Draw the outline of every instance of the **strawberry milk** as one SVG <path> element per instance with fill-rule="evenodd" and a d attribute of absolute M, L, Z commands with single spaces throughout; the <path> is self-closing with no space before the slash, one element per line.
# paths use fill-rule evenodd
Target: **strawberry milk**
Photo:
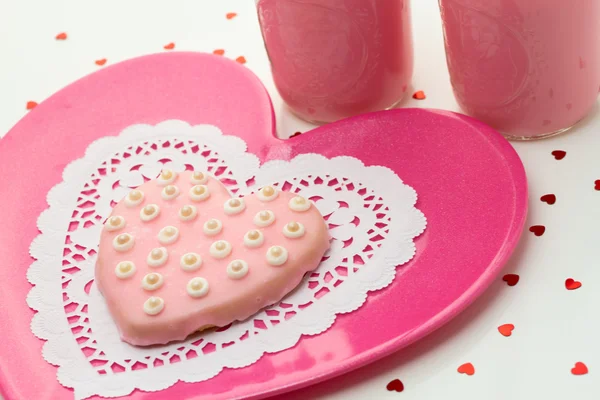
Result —
<path fill-rule="evenodd" d="M 401 100 L 410 82 L 413 69 L 413 54 L 409 2 L 404 0 L 258 0 L 258 13 L 264 40 L 270 60 L 275 83 L 283 99 L 295 114 L 309 121 L 329 122 L 362 113 L 390 108 Z"/>
<path fill-rule="evenodd" d="M 565 131 L 587 115 L 596 102 L 600 84 L 600 0 L 439 0 L 444 26 L 447 60 L 454 92 L 460 106 L 469 114 L 487 123 L 512 139 L 529 139 L 552 135 Z"/>

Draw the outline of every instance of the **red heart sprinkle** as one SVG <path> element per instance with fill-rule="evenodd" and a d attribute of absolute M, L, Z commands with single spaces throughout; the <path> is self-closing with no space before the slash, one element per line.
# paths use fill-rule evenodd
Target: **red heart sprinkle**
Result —
<path fill-rule="evenodd" d="M 581 287 L 582 285 L 582 283 L 571 278 L 567 278 L 565 282 L 565 286 L 567 290 L 575 290 Z"/>
<path fill-rule="evenodd" d="M 553 194 L 545 194 L 547 195 L 543 195 L 540 199 L 541 201 L 551 205 L 555 204 L 556 200 L 556 196 Z"/>
<path fill-rule="evenodd" d="M 26 109 L 29 110 L 33 109 L 34 108 L 38 105 L 38 103 L 34 101 L 28 101 L 26 105 Z"/>
<path fill-rule="evenodd" d="M 226 16 L 227 19 L 230 20 L 237 16 L 237 13 L 236 13 L 230 12 L 232 13 L 227 13 Z"/>
<path fill-rule="evenodd" d="M 533 225 L 535 226 L 531 226 L 529 229 L 530 232 L 534 233 L 535 236 L 542 236 L 545 232 L 546 229 L 545 226 L 541 225 Z"/>
<path fill-rule="evenodd" d="M 294 133 L 289 137 L 292 138 L 298 136 L 302 134 L 303 133 L 298 131 Z"/>
<path fill-rule="evenodd" d="M 213 54 L 217 55 L 221 55 L 221 56 L 225 54 L 225 50 L 221 49 L 217 49 L 213 51 Z"/>
<path fill-rule="evenodd" d="M 588 373 L 588 369 L 586 365 L 582 362 L 576 362 L 574 368 L 571 369 L 571 373 L 574 375 L 584 375 Z"/>
<path fill-rule="evenodd" d="M 166 50 L 171 50 L 175 48 L 175 44 L 172 42 L 162 47 Z"/>
<path fill-rule="evenodd" d="M 572 109 L 572 105 L 571 103 L 567 103 L 566 106 L 567 110 L 571 110 Z"/>
<path fill-rule="evenodd" d="M 99 66 L 103 66 L 106 63 L 107 59 L 105 58 L 101 59 L 97 60 L 96 59 L 95 64 Z"/>
<path fill-rule="evenodd" d="M 475 369 L 473 365 L 470 363 L 466 363 L 458 367 L 457 371 L 462 374 L 466 374 L 470 376 L 471 376 L 475 373 Z"/>
<path fill-rule="evenodd" d="M 595 190 L 600 191 L 600 180 L 596 180 L 595 183 Z"/>
<path fill-rule="evenodd" d="M 404 386 L 402 382 L 398 379 L 394 379 L 387 384 L 386 388 L 388 391 L 392 391 L 401 392 L 404 390 Z"/>
<path fill-rule="evenodd" d="M 66 40 L 67 38 L 67 34 L 63 32 L 58 34 L 55 37 L 56 40 Z"/>
<path fill-rule="evenodd" d="M 503 276 L 502 280 L 505 281 L 508 285 L 509 286 L 514 286 L 518 283 L 520 278 L 519 275 L 515 274 L 507 274 Z"/>
<path fill-rule="evenodd" d="M 241 56 L 236 58 L 236 61 L 241 64 L 245 64 L 246 62 L 246 60 L 244 56 Z"/>
<path fill-rule="evenodd" d="M 552 151 L 551 155 L 552 154 L 556 160 L 561 160 L 565 157 L 567 153 L 565 151 L 559 150 L 554 150 L 556 151 Z"/>
<path fill-rule="evenodd" d="M 515 328 L 513 324 L 504 324 L 498 327 L 498 329 L 499 333 L 506 337 L 510 337 L 512 334 L 512 332 L 514 329 Z"/>
<path fill-rule="evenodd" d="M 413 94 L 413 98 L 418 100 L 422 100 L 426 99 L 426 95 L 425 95 L 424 91 L 420 90 Z"/>
<path fill-rule="evenodd" d="M 542 123 L 543 126 L 547 126 L 551 124 L 551 121 L 549 120 L 544 120 Z"/>

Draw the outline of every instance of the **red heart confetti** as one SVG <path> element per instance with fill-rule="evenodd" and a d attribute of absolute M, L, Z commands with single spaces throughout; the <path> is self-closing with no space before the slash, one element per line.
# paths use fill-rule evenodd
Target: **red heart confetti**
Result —
<path fill-rule="evenodd" d="M 175 48 L 175 44 L 172 42 L 162 47 L 166 50 L 171 50 Z"/>
<path fill-rule="evenodd" d="M 510 337 L 512 334 L 513 329 L 514 331 L 515 326 L 512 324 L 504 324 L 498 327 L 498 329 L 499 333 L 506 337 Z"/>
<path fill-rule="evenodd" d="M 508 286 L 514 286 L 519 282 L 520 276 L 516 274 L 507 274 L 503 276 L 502 280 L 506 282 Z"/>
<path fill-rule="evenodd" d="M 413 98 L 418 100 L 422 100 L 426 99 L 426 95 L 425 95 L 424 91 L 420 90 L 413 94 Z"/>
<path fill-rule="evenodd" d="M 600 180 L 596 180 L 595 183 L 595 190 L 600 191 Z"/>
<path fill-rule="evenodd" d="M 545 232 L 546 229 L 545 226 L 541 225 L 533 225 L 535 226 L 531 226 L 529 229 L 530 232 L 534 233 L 535 236 L 542 236 Z"/>
<path fill-rule="evenodd" d="M 227 19 L 230 20 L 236 17 L 237 15 L 237 13 L 231 12 L 232 13 L 227 13 L 226 16 Z"/>
<path fill-rule="evenodd" d="M 298 136 L 302 134 L 303 133 L 298 131 L 294 133 L 289 137 L 292 138 Z"/>
<path fill-rule="evenodd" d="M 55 37 L 56 40 L 66 40 L 67 38 L 67 34 L 63 32 L 58 34 Z"/>
<path fill-rule="evenodd" d="M 549 90 L 549 97 L 552 98 L 553 98 L 554 94 L 554 92 L 552 88 Z"/>
<path fill-rule="evenodd" d="M 543 126 L 547 126 L 551 124 L 551 121 L 549 120 L 544 120 L 542 123 Z"/>
<path fill-rule="evenodd" d="M 225 50 L 221 49 L 215 49 L 213 52 L 213 54 L 217 55 L 221 55 L 221 56 L 225 54 Z"/>
<path fill-rule="evenodd" d="M 567 103 L 566 106 L 567 110 L 571 110 L 572 109 L 572 105 L 571 103 Z"/>
<path fill-rule="evenodd" d="M 567 278 L 565 282 L 565 286 L 567 290 L 575 290 L 581 287 L 582 285 L 582 283 L 571 278 Z"/>
<path fill-rule="evenodd" d="M 565 157 L 567 153 L 565 151 L 561 150 L 554 150 L 556 151 L 552 151 L 551 155 L 552 154 L 556 160 L 561 160 Z"/>
<path fill-rule="evenodd" d="M 246 60 L 244 56 L 241 56 L 236 58 L 236 61 L 241 64 L 245 64 L 246 62 Z"/>
<path fill-rule="evenodd" d="M 555 204 L 556 200 L 556 196 L 553 194 L 547 194 L 545 195 L 544 195 L 539 199 L 543 202 L 548 203 L 546 204 L 551 205 Z"/>
<path fill-rule="evenodd" d="M 586 63 L 584 59 L 581 57 L 579 57 L 579 63 L 580 69 L 584 69 L 586 67 Z"/>
<path fill-rule="evenodd" d="M 465 363 L 458 367 L 457 371 L 462 374 L 465 374 L 470 376 L 474 375 L 475 371 L 473 364 L 469 363 Z"/>
<path fill-rule="evenodd" d="M 584 375 L 588 373 L 588 369 L 586 365 L 582 362 L 576 362 L 574 367 L 571 369 L 571 373 L 574 375 Z"/>
<path fill-rule="evenodd" d="M 387 384 L 386 388 L 388 391 L 392 391 L 401 392 L 404 390 L 404 386 L 402 382 L 398 379 L 394 379 Z"/>
<path fill-rule="evenodd" d="M 104 58 L 102 59 L 96 60 L 95 63 L 96 65 L 101 66 L 105 65 L 105 64 L 107 60 L 108 59 Z"/>
<path fill-rule="evenodd" d="M 28 101 L 26 105 L 26 109 L 29 110 L 33 109 L 34 108 L 38 105 L 38 103 L 34 101 Z"/>

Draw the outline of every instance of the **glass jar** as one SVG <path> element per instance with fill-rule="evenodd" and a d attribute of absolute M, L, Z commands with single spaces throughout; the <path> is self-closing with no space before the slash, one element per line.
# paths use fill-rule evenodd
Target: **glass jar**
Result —
<path fill-rule="evenodd" d="M 329 122 L 367 112 L 391 108 L 403 98 L 411 81 L 413 69 L 413 54 L 409 0 L 257 0 L 259 20 L 275 83 L 280 95 L 292 111 L 301 118 L 313 122 Z"/>
<path fill-rule="evenodd" d="M 526 140 L 550 136 L 566 131 L 588 114 L 596 103 L 600 85 L 600 0 L 439 0 L 444 28 L 446 55 L 455 97 L 463 110 L 468 114 L 490 125 L 512 139 Z"/>

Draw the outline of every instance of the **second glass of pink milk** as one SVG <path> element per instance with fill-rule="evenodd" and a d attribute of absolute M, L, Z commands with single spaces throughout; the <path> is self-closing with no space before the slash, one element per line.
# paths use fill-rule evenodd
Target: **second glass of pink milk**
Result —
<path fill-rule="evenodd" d="M 589 113 L 596 103 L 600 84 L 600 0 L 439 0 L 443 20 L 447 61 L 455 97 L 465 112 L 497 129 L 510 139 L 526 140 L 550 136 L 566 131 Z"/>
<path fill-rule="evenodd" d="M 314 122 L 330 122 L 358 114 L 391 108 L 402 99 L 410 84 L 413 71 L 413 52 L 409 0 L 258 0 L 257 5 L 262 34 L 270 61 L 275 84 L 281 96 L 293 113 L 303 119 Z"/>

